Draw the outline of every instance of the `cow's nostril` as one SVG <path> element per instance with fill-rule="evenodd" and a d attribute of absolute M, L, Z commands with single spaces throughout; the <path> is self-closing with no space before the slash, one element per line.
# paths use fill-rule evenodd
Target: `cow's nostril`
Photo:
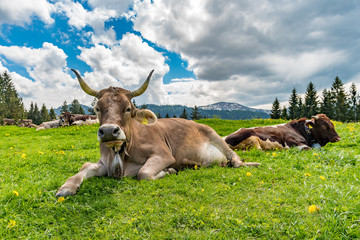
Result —
<path fill-rule="evenodd" d="M 101 138 L 103 138 L 105 134 L 103 130 L 101 129 L 99 129 L 98 132 L 98 136 Z"/>
<path fill-rule="evenodd" d="M 115 136 L 115 137 L 119 136 L 120 132 L 120 129 L 121 128 L 117 127 L 113 130 L 113 136 Z"/>

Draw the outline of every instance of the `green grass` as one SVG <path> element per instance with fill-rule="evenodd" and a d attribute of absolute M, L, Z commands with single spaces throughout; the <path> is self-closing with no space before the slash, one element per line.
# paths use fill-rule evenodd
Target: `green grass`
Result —
<path fill-rule="evenodd" d="M 329 144 L 318 150 L 303 151 L 293 150 L 264 152 L 260 151 L 237 152 L 244 160 L 262 162 L 259 168 L 221 168 L 216 166 L 208 168 L 188 169 L 156 181 L 138 181 L 132 178 L 116 179 L 106 177 L 86 179 L 76 195 L 65 199 L 62 203 L 54 195 L 67 178 L 77 173 L 86 161 L 97 162 L 100 156 L 96 136 L 97 126 L 70 127 L 37 132 L 33 129 L 13 127 L 0 127 L 0 239 L 136 239 L 353 239 L 360 238 L 360 182 L 359 159 L 360 123 L 345 124 L 336 122 L 336 129 L 343 140 L 334 144 Z M 271 120 L 232 121 L 212 119 L 198 121 L 214 128 L 220 135 L 224 136 L 242 127 L 277 124 L 283 122 Z M 313 213 L 308 212 L 309 205 L 316 205 L 319 209 Z"/>

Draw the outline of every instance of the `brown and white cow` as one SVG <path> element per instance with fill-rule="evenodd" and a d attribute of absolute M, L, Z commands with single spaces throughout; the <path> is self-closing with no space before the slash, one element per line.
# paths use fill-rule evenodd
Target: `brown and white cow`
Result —
<path fill-rule="evenodd" d="M 16 121 L 14 119 L 4 118 L 3 119 L 4 126 L 9 125 L 17 125 Z"/>
<path fill-rule="evenodd" d="M 111 176 L 119 178 L 128 176 L 149 180 L 162 178 L 167 174 L 171 174 L 184 167 L 199 166 L 206 166 L 215 164 L 225 167 L 228 163 L 234 167 L 249 166 L 258 166 L 258 163 L 243 162 L 236 153 L 231 150 L 225 142 L 213 129 L 208 126 L 183 119 L 157 119 L 154 113 L 146 109 L 138 109 L 132 104 L 131 99 L 144 93 L 149 83 L 153 71 L 152 70 L 144 83 L 139 89 L 132 92 L 121 88 L 111 87 L 98 91 L 91 89 L 85 82 L 77 71 L 73 70 L 83 90 L 88 94 L 96 97 L 98 101 L 95 108 L 100 124 L 98 131 L 98 139 L 100 143 L 101 159 L 96 163 L 85 163 L 79 173 L 71 177 L 61 186 L 56 195 L 59 196 L 74 195 L 84 179 L 95 176 Z"/>
<path fill-rule="evenodd" d="M 70 125 L 78 125 L 72 123 L 79 121 L 96 120 L 97 118 L 97 116 L 96 115 L 78 114 L 71 114 L 70 112 L 66 112 L 60 115 L 60 117 L 64 119 L 65 123 L 65 124 Z"/>
<path fill-rule="evenodd" d="M 302 118 L 298 120 L 293 120 L 289 123 L 272 126 L 245 128 L 240 129 L 224 138 L 232 149 L 247 149 L 251 147 L 254 147 L 258 149 L 269 150 L 287 148 L 296 146 L 300 149 L 308 149 L 315 147 L 325 146 L 329 142 L 337 142 L 341 140 L 335 129 L 333 124 L 325 114 L 318 114 L 310 119 Z"/>

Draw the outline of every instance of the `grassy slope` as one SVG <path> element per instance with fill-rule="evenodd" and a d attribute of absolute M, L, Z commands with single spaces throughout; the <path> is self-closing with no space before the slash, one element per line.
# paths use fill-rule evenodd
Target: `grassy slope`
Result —
<path fill-rule="evenodd" d="M 293 149 L 286 151 L 262 152 L 258 151 L 238 152 L 244 159 L 263 163 L 259 168 L 242 168 L 238 169 L 214 167 L 184 170 L 175 175 L 154 181 L 140 181 L 130 178 L 120 180 L 109 178 L 94 178 L 85 180 L 77 195 L 59 202 L 55 195 L 57 189 L 87 161 L 96 162 L 100 155 L 96 138 L 97 126 L 87 127 L 73 127 L 35 132 L 34 128 L 0 127 L 0 239 L 22 238 L 35 239 L 49 238 L 74 239 L 100 238 L 105 239 L 162 239 L 166 238 L 187 239 L 255 239 L 310 238 L 327 239 L 360 237 L 360 224 L 359 143 L 360 123 L 348 124 L 336 123 L 336 128 L 342 139 L 340 143 L 330 144 L 320 150 L 300 151 Z M 242 127 L 277 124 L 281 121 L 264 120 L 234 121 L 210 119 L 199 122 L 212 126 L 222 137 Z M 315 205 L 320 209 L 311 215 L 307 208 L 311 205 Z"/>

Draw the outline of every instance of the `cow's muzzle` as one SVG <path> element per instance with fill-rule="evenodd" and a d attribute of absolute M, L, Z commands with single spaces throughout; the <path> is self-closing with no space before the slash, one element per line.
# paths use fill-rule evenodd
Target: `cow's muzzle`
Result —
<path fill-rule="evenodd" d="M 103 124 L 98 130 L 98 138 L 99 142 L 105 143 L 109 148 L 119 147 L 126 141 L 126 137 L 124 132 L 118 125 L 114 124 Z"/>

